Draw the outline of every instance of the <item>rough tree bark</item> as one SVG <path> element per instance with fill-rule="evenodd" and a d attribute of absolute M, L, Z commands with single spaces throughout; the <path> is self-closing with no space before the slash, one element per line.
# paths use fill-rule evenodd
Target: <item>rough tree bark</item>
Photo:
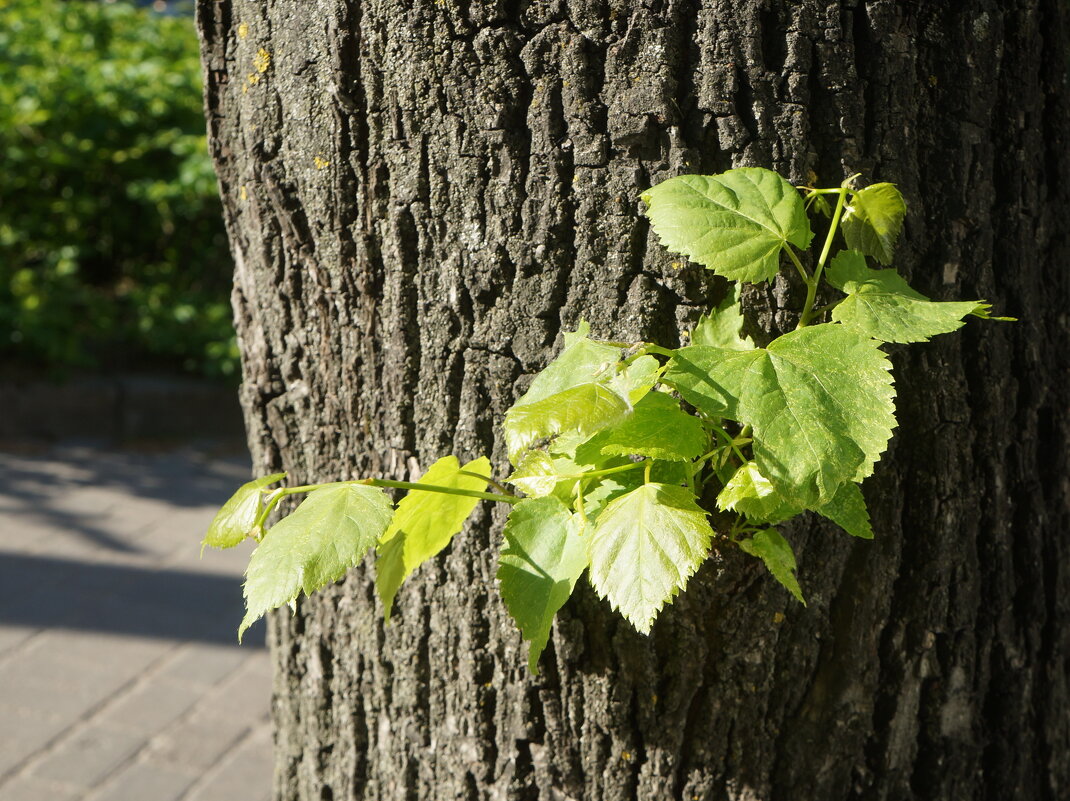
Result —
<path fill-rule="evenodd" d="M 257 472 L 287 471 L 298 482 L 371 474 L 407 480 L 446 452 L 506 460 L 496 421 L 552 353 L 560 331 L 586 318 L 597 335 L 670 344 L 724 287 L 662 252 L 638 211 L 637 193 L 667 176 L 758 164 L 833 186 L 850 172 L 899 183 L 911 208 L 897 263 L 919 289 L 939 299 L 985 297 L 1023 322 L 969 326 L 959 334 L 895 354 L 901 426 L 889 457 L 866 487 L 878 538 L 860 543 L 812 521 L 791 530 L 810 604 L 802 609 L 757 566 L 729 553 L 709 562 L 645 638 L 583 588 L 562 613 L 538 678 L 526 674 L 522 645 L 493 588 L 501 510 L 485 509 L 446 553 L 402 588 L 396 622 L 384 629 L 368 569 L 271 620 L 276 669 L 276 799 L 586 799 L 1061 799 L 1070 796 L 1070 512 L 1067 501 L 1070 154 L 1068 147 L 1068 8 L 1059 0 L 892 1 L 888 0 L 566 0 L 199 0 L 209 124 L 236 265 L 234 301 L 244 360 L 243 400 Z M 800 290 L 786 271 L 771 290 L 750 289 L 745 297 L 756 330 L 790 329 Z"/>

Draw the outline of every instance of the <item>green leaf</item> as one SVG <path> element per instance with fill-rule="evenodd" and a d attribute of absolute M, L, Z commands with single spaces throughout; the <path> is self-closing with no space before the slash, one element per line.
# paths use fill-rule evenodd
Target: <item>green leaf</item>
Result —
<path fill-rule="evenodd" d="M 808 209 L 812 209 L 826 218 L 831 219 L 833 215 L 833 210 L 823 195 L 817 194 L 811 194 L 806 197 L 804 203 Z"/>
<path fill-rule="evenodd" d="M 618 497 L 632 491 L 643 484 L 643 471 L 641 467 L 637 469 L 604 476 L 586 490 L 584 494 L 584 512 L 589 523 L 593 523 L 609 503 Z"/>
<path fill-rule="evenodd" d="M 982 319 L 1007 322 L 1017 322 L 1018 318 L 1007 316 L 995 316 L 990 313 L 991 308 L 991 304 L 984 303 L 979 305 L 979 308 L 971 313 L 972 315 Z"/>
<path fill-rule="evenodd" d="M 646 484 L 609 502 L 596 520 L 590 538 L 590 580 L 599 596 L 605 598 L 640 632 L 647 634 L 660 609 L 680 591 L 707 555 L 713 533 L 704 511 L 698 506 L 692 493 L 685 488 L 654 483 Z"/>
<path fill-rule="evenodd" d="M 864 539 L 873 539 L 873 533 L 865 500 L 857 483 L 847 482 L 841 486 L 832 501 L 816 510 L 820 514 L 838 525 L 850 535 Z"/>
<path fill-rule="evenodd" d="M 479 503 L 479 499 L 436 492 L 411 490 L 399 503 L 391 523 L 381 537 L 376 568 L 376 586 L 384 607 L 384 619 L 389 622 L 394 598 L 402 582 L 424 562 L 439 553 L 463 527 L 464 523 Z M 476 476 L 489 476 L 491 467 L 487 457 L 481 457 L 461 467 L 456 457 L 451 455 L 437 460 L 416 483 L 482 492 L 487 488 L 488 480 Z"/>
<path fill-rule="evenodd" d="M 261 490 L 285 477 L 287 473 L 283 472 L 256 479 L 241 486 L 235 493 L 222 507 L 213 519 L 203 540 L 201 545 L 222 549 L 233 547 L 240 543 L 248 536 L 256 537 L 260 534 L 256 529 L 255 522 L 261 510 Z"/>
<path fill-rule="evenodd" d="M 739 299 L 740 289 L 738 284 L 732 283 L 732 290 L 720 304 L 706 315 L 702 316 L 691 333 L 691 344 L 717 347 L 732 350 L 749 350 L 755 347 L 751 339 L 741 335 L 744 318 L 740 311 Z"/>
<path fill-rule="evenodd" d="M 564 346 L 561 353 L 545 368 L 535 376 L 528 390 L 514 403 L 514 408 L 535 403 L 572 388 L 588 384 L 608 381 L 614 374 L 613 367 L 619 362 L 621 353 L 619 348 L 592 340 L 588 338 L 589 326 L 586 322 L 581 322 L 577 331 L 564 334 Z"/>
<path fill-rule="evenodd" d="M 544 451 L 533 450 L 527 452 L 511 475 L 506 480 L 530 497 L 543 497 L 551 494 L 560 480 L 551 456 Z"/>
<path fill-rule="evenodd" d="M 895 425 L 891 365 L 877 342 L 838 324 L 806 326 L 776 339 L 768 348 L 742 352 L 695 346 L 678 350 L 664 380 L 677 388 L 685 399 L 707 412 L 722 415 L 753 427 L 753 454 L 759 470 L 788 502 L 812 509 L 831 501 L 844 481 L 859 481 L 873 472 L 871 468 L 885 448 Z"/>
<path fill-rule="evenodd" d="M 787 520 L 805 511 L 802 507 L 791 503 L 778 493 L 772 483 L 761 474 L 755 462 L 751 461 L 739 468 L 717 497 L 717 505 L 722 510 L 733 511 L 746 517 L 750 522 L 772 524 Z M 868 513 L 859 485 L 853 482 L 846 482 L 841 486 L 832 500 L 816 509 L 819 514 L 834 522 L 851 535 L 865 539 L 873 539 L 873 534 Z"/>
<path fill-rule="evenodd" d="M 586 453 L 593 450 L 603 455 L 618 456 L 640 455 L 655 459 L 678 461 L 690 461 L 703 454 L 708 438 L 700 420 L 680 409 L 679 401 L 662 392 L 651 392 L 636 404 L 632 414 L 594 436 L 577 451 L 577 460 L 582 462 Z"/>
<path fill-rule="evenodd" d="M 578 434 L 581 441 L 629 412 L 631 407 L 628 399 L 633 391 L 640 398 L 650 387 L 643 387 L 649 367 L 644 361 L 630 374 L 627 367 L 619 372 L 620 348 L 588 339 L 589 327 L 584 321 L 576 332 L 565 335 L 565 346 L 561 354 L 534 378 L 529 389 L 506 414 L 503 426 L 511 461 L 517 465 L 525 450 L 540 440 L 563 434 Z"/>
<path fill-rule="evenodd" d="M 757 532 L 751 539 L 740 540 L 739 545 L 743 551 L 761 559 L 771 574 L 802 604 L 806 605 L 795 573 L 796 563 L 794 554 L 789 543 L 774 528 Z"/>
<path fill-rule="evenodd" d="M 646 213 L 663 245 L 671 251 L 680 253 L 734 281 L 761 282 L 773 278 L 778 272 L 780 251 L 790 243 L 801 249 L 808 248 L 813 235 L 798 191 L 777 173 L 759 168 L 739 168 L 714 176 L 685 175 L 666 180 L 643 193 L 642 199 L 649 207 Z"/>
<path fill-rule="evenodd" d="M 588 564 L 585 543 L 580 533 L 581 521 L 557 498 L 546 497 L 521 501 L 513 506 L 503 532 L 505 545 L 502 551 L 497 575 L 503 600 L 526 640 L 530 642 L 528 666 L 533 673 L 538 674 L 537 662 L 548 641 L 554 615 L 571 595 L 576 582 Z"/>
<path fill-rule="evenodd" d="M 892 259 L 895 243 L 899 236 L 906 211 L 905 201 L 895 185 L 890 183 L 876 183 L 852 194 L 850 203 L 846 208 L 841 221 L 841 226 L 848 248 L 859 251 L 878 260 L 881 264 L 889 264 Z"/>
<path fill-rule="evenodd" d="M 624 398 L 601 384 L 589 383 L 572 387 L 529 404 L 517 404 L 507 412 L 503 426 L 510 458 L 515 464 L 526 450 L 540 440 L 567 432 L 574 432 L 586 438 L 628 414 L 632 409 Z"/>
<path fill-rule="evenodd" d="M 694 345 L 676 350 L 663 377 L 664 382 L 678 391 L 684 399 L 709 416 L 715 418 L 738 419 L 739 374 L 744 373 L 763 358 L 764 350 L 758 349 L 738 351 L 703 345 Z M 722 375 L 732 379 L 729 383 L 724 382 Z"/>
<path fill-rule="evenodd" d="M 608 386 L 618 394 L 628 399 L 631 404 L 635 404 L 650 391 L 660 376 L 660 363 L 653 356 L 643 355 L 635 358 L 628 364 L 609 379 Z"/>
<path fill-rule="evenodd" d="M 772 483 L 761 474 L 755 462 L 751 461 L 740 467 L 724 487 L 715 500 L 720 509 L 735 512 L 754 522 L 774 524 L 789 519 L 803 511 L 800 507 L 787 502 L 776 490 Z"/>
<path fill-rule="evenodd" d="M 302 590 L 308 594 L 341 578 L 348 569 L 358 564 L 370 548 L 374 546 L 389 525 L 393 509 L 390 499 L 381 489 L 359 484 L 349 484 L 342 486 L 325 487 L 311 492 L 295 511 L 270 529 L 252 555 L 247 570 L 244 591 L 248 611 L 239 628 L 239 640 L 246 629 L 267 611 L 295 601 Z"/>
<path fill-rule="evenodd" d="M 903 343 L 926 341 L 932 336 L 953 331 L 961 327 L 967 315 L 986 316 L 989 306 L 979 301 L 955 302 L 934 302 L 912 289 L 894 269 L 873 270 L 868 267 L 862 254 L 855 251 L 842 251 L 832 261 L 826 276 L 832 285 L 848 294 L 833 310 L 832 319 L 880 341 Z"/>

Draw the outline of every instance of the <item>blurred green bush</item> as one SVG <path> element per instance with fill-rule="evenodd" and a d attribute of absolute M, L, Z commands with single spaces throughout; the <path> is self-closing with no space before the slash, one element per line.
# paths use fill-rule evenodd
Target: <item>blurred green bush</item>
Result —
<path fill-rule="evenodd" d="M 206 148 L 197 42 L 191 18 L 162 16 L 124 3 L 68 2 L 61 0 L 0 0 L 0 153 L 4 162 L 0 186 L 0 355 L 4 362 L 48 368 L 93 367 L 109 369 L 176 368 L 212 375 L 233 375 L 238 365 L 229 301 L 231 267 L 214 176 Z"/>

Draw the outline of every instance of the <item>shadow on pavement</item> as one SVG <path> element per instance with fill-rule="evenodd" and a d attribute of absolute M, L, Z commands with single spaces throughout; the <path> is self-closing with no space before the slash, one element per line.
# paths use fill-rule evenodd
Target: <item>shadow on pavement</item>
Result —
<path fill-rule="evenodd" d="M 105 510 L 87 509 L 70 499 L 81 498 L 84 490 L 102 491 L 113 490 L 126 497 L 161 501 L 176 509 L 200 506 L 219 507 L 237 487 L 249 479 L 248 456 L 242 454 L 221 458 L 209 458 L 192 451 L 179 452 L 179 459 L 168 453 L 118 451 L 87 447 L 64 447 L 50 450 L 43 458 L 0 452 L 0 515 L 15 521 L 21 516 L 77 536 L 108 551 L 130 554 L 144 553 L 141 546 L 115 533 L 111 510 L 119 498 L 113 498 Z"/>
<path fill-rule="evenodd" d="M 146 638 L 195 641 L 238 646 L 236 631 L 244 610 L 239 578 L 167 569 L 156 569 L 91 563 L 40 556 L 0 553 L 0 625 L 34 628 L 56 628 L 107 632 Z M 264 624 L 259 622 L 242 640 L 245 647 L 258 648 L 264 645 Z"/>

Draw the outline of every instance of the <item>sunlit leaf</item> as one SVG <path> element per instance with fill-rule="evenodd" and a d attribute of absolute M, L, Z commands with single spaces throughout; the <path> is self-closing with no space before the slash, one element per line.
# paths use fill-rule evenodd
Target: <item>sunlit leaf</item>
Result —
<path fill-rule="evenodd" d="M 751 339 L 741 334 L 744 318 L 740 311 L 739 300 L 740 291 L 738 284 L 732 283 L 733 288 L 721 303 L 707 314 L 702 316 L 691 333 L 691 344 L 717 347 L 732 350 L 749 350 L 755 347 Z"/>
<path fill-rule="evenodd" d="M 655 384 L 660 373 L 660 363 L 650 355 L 643 355 L 634 359 L 608 380 L 608 386 L 618 394 L 627 399 L 633 405 L 646 395 Z"/>
<path fill-rule="evenodd" d="M 963 326 L 965 316 L 972 315 L 987 315 L 988 305 L 978 301 L 954 302 L 934 302 L 912 289 L 894 269 L 873 270 L 868 267 L 863 256 L 856 251 L 841 251 L 831 264 L 827 276 L 829 283 L 848 294 L 832 311 L 833 320 L 881 341 L 903 343 L 926 341 L 933 336 L 953 331 Z"/>
<path fill-rule="evenodd" d="M 668 250 L 681 253 L 727 278 L 738 281 L 759 282 L 773 278 L 778 273 L 780 251 L 790 243 L 801 249 L 808 247 L 813 236 L 799 192 L 777 173 L 762 168 L 740 168 L 712 176 L 686 175 L 669 179 L 647 190 L 641 197 L 649 207 L 646 213 L 662 243 Z"/>
<path fill-rule="evenodd" d="M 646 395 L 635 407 L 632 414 L 600 432 L 585 444 L 581 450 L 595 449 L 601 454 L 611 456 L 639 455 L 661 460 L 690 461 L 705 452 L 708 437 L 700 421 L 694 416 L 683 411 L 678 400 L 662 392 L 653 392 Z M 583 458 L 578 451 L 577 458 Z"/>
<path fill-rule="evenodd" d="M 559 481 L 558 475 L 551 456 L 544 451 L 534 450 L 527 452 L 507 480 L 511 484 L 530 497 L 543 497 L 551 494 Z"/>
<path fill-rule="evenodd" d="M 895 245 L 901 230 L 906 210 L 905 202 L 899 190 L 892 183 L 877 183 L 853 193 L 841 220 L 841 226 L 848 248 L 858 251 L 874 258 L 883 264 L 890 264 Z"/>
<path fill-rule="evenodd" d="M 526 640 L 530 642 L 528 665 L 531 671 L 538 674 L 537 662 L 548 641 L 554 615 L 571 595 L 576 582 L 588 564 L 586 548 L 580 532 L 580 519 L 574 515 L 556 498 L 545 497 L 522 501 L 512 508 L 503 533 L 505 540 L 497 573 L 503 600 Z"/>
<path fill-rule="evenodd" d="M 767 348 L 741 352 L 698 346 L 679 350 L 664 378 L 690 402 L 702 409 L 753 426 L 753 454 L 758 468 L 788 502 L 813 509 L 830 501 L 843 483 L 868 477 L 890 438 L 895 425 L 890 361 L 874 340 L 837 324 L 807 326 L 778 338 Z"/>
<path fill-rule="evenodd" d="M 589 326 L 582 322 L 578 331 L 565 335 L 565 347 L 559 356 L 534 378 L 528 391 L 522 395 L 507 413 L 503 424 L 510 460 L 517 465 L 526 450 L 542 440 L 561 435 L 575 435 L 582 441 L 631 411 L 629 398 L 633 390 L 639 398 L 650 387 L 642 387 L 650 364 L 643 362 L 629 380 L 627 369 L 618 371 L 621 349 L 588 339 Z M 619 390 L 611 388 L 615 382 Z"/>
<path fill-rule="evenodd" d="M 597 593 L 609 601 L 639 632 L 648 633 L 660 609 L 679 592 L 707 555 L 713 533 L 705 513 L 697 504 L 693 494 L 683 487 L 652 483 L 643 485 L 609 502 L 598 517 L 590 535 L 590 580 Z"/>
<path fill-rule="evenodd" d="M 800 602 L 806 605 L 795 571 L 797 566 L 794 554 L 789 543 L 774 528 L 756 532 L 752 538 L 742 540 L 738 543 L 743 551 L 761 559 L 773 577 L 787 589 Z"/>
<path fill-rule="evenodd" d="M 358 564 L 379 539 L 390 523 L 393 507 L 389 497 L 380 489 L 360 484 L 349 484 L 342 486 L 324 487 L 311 492 L 295 511 L 270 529 L 253 553 L 247 569 L 244 590 L 248 610 L 239 628 L 239 640 L 246 629 L 267 611 L 295 601 L 302 591 L 308 594 L 341 578 L 348 569 Z"/>
<path fill-rule="evenodd" d="M 241 486 L 235 493 L 221 508 L 211 523 L 201 545 L 222 549 L 233 547 L 240 543 L 247 537 L 259 537 L 255 522 L 262 508 L 261 499 L 261 490 L 279 481 L 287 475 L 283 472 L 256 479 Z"/>
<path fill-rule="evenodd" d="M 532 404 L 577 386 L 609 380 L 614 374 L 613 366 L 619 361 L 621 353 L 620 349 L 588 338 L 589 326 L 586 322 L 581 322 L 576 332 L 564 333 L 564 345 L 561 353 L 534 377 L 528 391 L 518 398 L 514 407 Z"/>
<path fill-rule="evenodd" d="M 755 462 L 750 461 L 739 468 L 719 494 L 716 501 L 719 508 L 743 515 L 750 521 L 761 523 L 777 523 L 793 517 L 803 511 L 799 506 L 789 503 L 778 493 L 772 483 L 761 474 Z"/>
<path fill-rule="evenodd" d="M 567 432 L 574 432 L 586 438 L 628 414 L 632 409 L 626 400 L 603 384 L 589 383 L 572 387 L 529 404 L 515 405 L 507 413 L 503 427 L 510 458 L 515 463 L 527 449 L 541 440 Z"/>
<path fill-rule="evenodd" d="M 376 565 L 376 586 L 384 608 L 385 620 L 389 622 L 394 599 L 401 584 L 420 565 L 440 552 L 463 527 L 465 522 L 479 502 L 478 498 L 412 489 L 399 503 L 389 526 L 381 537 Z M 479 476 L 489 476 L 491 471 L 489 460 L 483 456 L 461 467 L 456 457 L 451 455 L 438 459 L 416 483 L 480 492 L 486 489 L 488 480 Z"/>

